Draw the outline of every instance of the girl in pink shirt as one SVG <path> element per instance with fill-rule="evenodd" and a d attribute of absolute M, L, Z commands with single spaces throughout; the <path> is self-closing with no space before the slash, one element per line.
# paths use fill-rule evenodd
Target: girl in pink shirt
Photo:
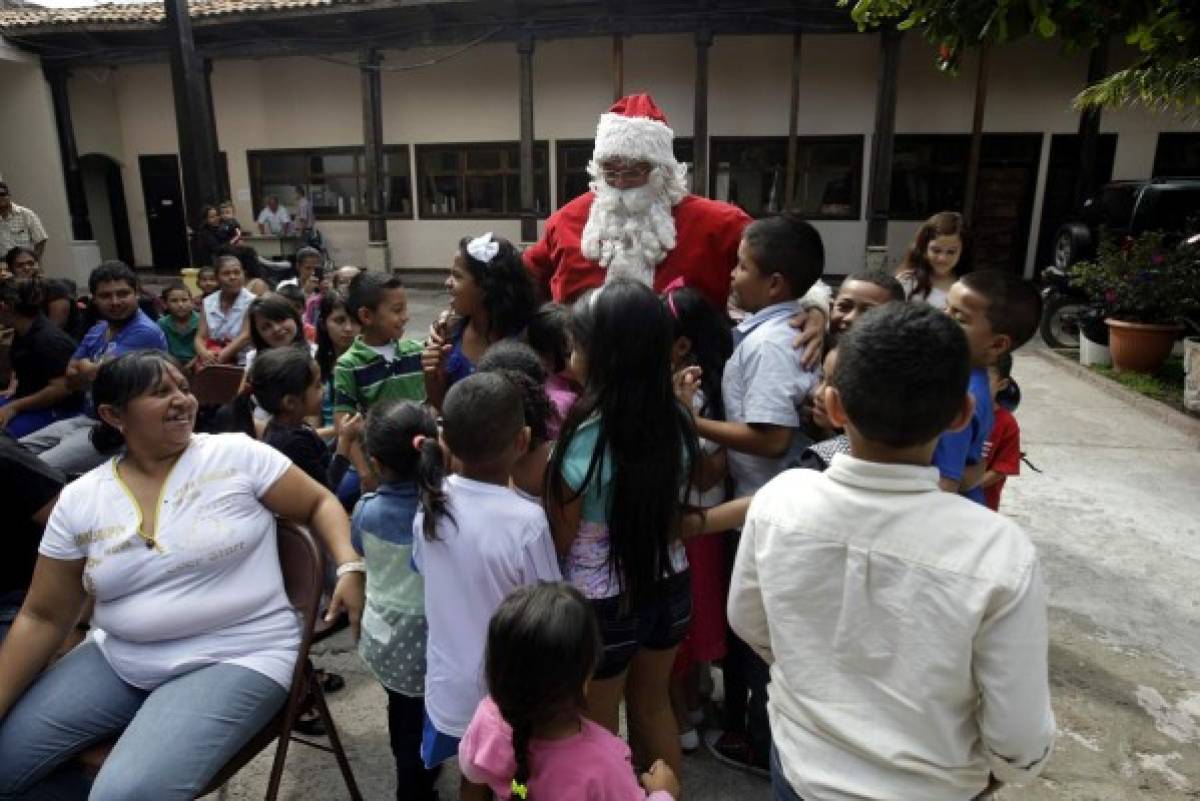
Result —
<path fill-rule="evenodd" d="M 580 593 L 568 584 L 543 584 L 518 588 L 503 601 L 489 624 L 485 667 L 489 693 L 478 707 L 459 747 L 460 770 L 469 783 L 488 786 L 501 801 L 516 798 L 526 801 L 672 801 L 680 796 L 680 785 L 673 771 L 660 759 L 637 782 L 626 743 L 584 716 L 587 687 L 600 651 L 600 639 L 592 610 Z"/>
<path fill-rule="evenodd" d="M 555 409 L 555 414 L 548 426 L 550 440 L 557 440 L 563 421 L 579 396 L 579 387 L 570 369 L 570 360 L 572 347 L 569 329 L 570 309 L 564 305 L 550 302 L 543 305 L 531 319 L 526 329 L 526 338 L 529 345 L 539 356 L 548 376 L 544 384 L 545 390 Z"/>

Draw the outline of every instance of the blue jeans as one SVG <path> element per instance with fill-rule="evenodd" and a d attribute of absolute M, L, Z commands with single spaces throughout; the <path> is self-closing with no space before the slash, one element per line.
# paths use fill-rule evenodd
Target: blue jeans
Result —
<path fill-rule="evenodd" d="M 11 593 L 8 595 L 0 598 L 0 644 L 5 639 L 21 607 L 23 597 L 23 593 Z"/>
<path fill-rule="evenodd" d="M 770 779 L 772 791 L 772 801 L 804 801 L 792 788 L 783 773 L 777 749 L 772 745 L 770 751 Z"/>
<path fill-rule="evenodd" d="M 92 801 L 182 801 L 195 798 L 222 766 L 280 710 L 288 695 L 283 687 L 256 671 L 233 665 L 210 665 L 179 676 L 149 692 L 132 686 L 119 679 L 94 642 L 87 640 L 40 676 L 0 723 L 0 800 L 61 801 L 86 798 Z M 89 790 L 87 779 L 72 763 L 73 757 L 90 746 L 119 738 Z"/>

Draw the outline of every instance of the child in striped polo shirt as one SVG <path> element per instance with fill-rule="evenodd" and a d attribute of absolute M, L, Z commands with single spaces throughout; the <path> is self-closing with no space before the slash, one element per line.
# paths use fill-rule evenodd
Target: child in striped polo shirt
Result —
<path fill-rule="evenodd" d="M 362 271 L 350 282 L 347 301 L 351 312 L 360 324 L 360 334 L 336 362 L 333 381 L 333 409 L 335 425 L 339 427 L 346 418 L 356 413 L 366 414 L 375 404 L 385 400 L 405 400 L 419 403 L 425 399 L 425 384 L 420 361 L 422 342 L 402 338 L 408 318 L 406 295 L 401 279 L 393 274 L 373 271 Z M 336 494 L 349 509 L 360 493 L 359 478 L 356 473 L 349 473 Z"/>

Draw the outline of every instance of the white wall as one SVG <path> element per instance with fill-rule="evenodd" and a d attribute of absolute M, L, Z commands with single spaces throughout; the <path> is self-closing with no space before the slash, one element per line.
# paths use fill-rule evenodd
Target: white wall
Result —
<path fill-rule="evenodd" d="M 118 259 L 118 255 L 108 192 L 106 176 L 98 164 L 81 165 L 81 177 L 84 187 L 89 217 L 93 232 L 93 236 L 104 260 Z"/>
<path fill-rule="evenodd" d="M 243 224 L 251 221 L 261 201 L 251 197 L 246 150 L 360 144 L 362 140 L 361 83 L 353 52 L 327 59 L 305 58 L 219 61 L 214 67 L 213 86 L 220 147 L 227 153 L 232 190 Z M 451 49 L 426 48 L 386 52 L 382 79 L 384 143 L 409 145 L 518 139 L 519 60 L 514 43 L 483 44 L 455 57 L 418 69 L 398 69 L 447 55 Z M 137 156 L 177 150 L 168 66 L 161 63 L 77 74 L 70 85 L 80 152 L 105 152 L 122 163 L 136 256 L 140 264 L 150 262 Z M 866 233 L 866 196 L 879 47 L 877 35 L 806 35 L 803 40 L 798 130 L 801 135 L 855 134 L 864 136 L 862 203 L 858 220 L 816 222 L 826 242 L 830 271 L 843 272 L 861 267 Z M 709 133 L 712 137 L 786 135 L 791 57 L 791 36 L 735 37 L 716 37 L 710 53 Z M 1074 133 L 1079 121 L 1069 102 L 1083 82 L 1087 64 L 1082 56 L 1065 56 L 1050 44 L 1029 39 L 993 52 L 985 132 Z M 537 41 L 533 57 L 535 136 L 552 144 L 557 140 L 591 138 L 599 114 L 611 103 L 611 39 Z M 896 133 L 968 133 L 973 105 L 975 61 L 968 55 L 957 78 L 936 71 L 930 47 L 916 35 L 906 36 L 901 48 Z M 661 105 L 678 136 L 693 135 L 695 50 L 691 35 L 634 36 L 625 41 L 625 92 L 650 91 Z M 408 220 L 387 222 L 394 264 L 425 267 L 445 265 L 458 237 L 490 229 L 514 239 L 520 234 L 518 220 Z M 1182 119 L 1140 112 L 1105 113 L 1102 130 L 1119 134 L 1114 177 L 1148 177 L 1159 130 L 1190 130 Z M 365 263 L 366 221 L 325 221 L 320 224 L 339 261 Z M 917 228 L 915 222 L 895 222 L 888 229 L 889 251 L 897 259 Z M 1034 247 L 1037 220 L 1034 216 L 1029 247 Z"/>
<path fill-rule="evenodd" d="M 48 240 L 42 261 L 43 268 L 49 276 L 72 278 L 78 282 L 82 271 L 76 268 L 69 243 L 72 235 L 50 91 L 38 60 L 12 48 L 0 39 L 0 108 L 4 109 L 6 124 L 0 126 L 0 177 L 8 183 L 14 202 L 31 209 L 38 215 L 48 235 Z M 81 277 L 86 281 L 86 271 Z"/>
<path fill-rule="evenodd" d="M 76 139 L 77 151 L 80 155 L 95 153 L 107 155 L 121 163 L 125 152 L 116 90 L 119 72 L 110 68 L 97 67 L 77 69 L 72 72 L 69 84 L 69 92 Z"/>

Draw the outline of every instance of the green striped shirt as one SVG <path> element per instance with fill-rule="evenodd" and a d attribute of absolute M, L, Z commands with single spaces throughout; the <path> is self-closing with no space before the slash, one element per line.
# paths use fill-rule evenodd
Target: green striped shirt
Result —
<path fill-rule="evenodd" d="M 398 340 L 394 343 L 395 358 L 389 361 L 363 342 L 360 335 L 337 360 L 334 372 L 334 414 L 343 413 L 365 412 L 379 401 L 393 399 L 421 402 L 425 399 L 425 389 L 420 357 L 423 346 L 421 342 L 414 340 Z"/>

